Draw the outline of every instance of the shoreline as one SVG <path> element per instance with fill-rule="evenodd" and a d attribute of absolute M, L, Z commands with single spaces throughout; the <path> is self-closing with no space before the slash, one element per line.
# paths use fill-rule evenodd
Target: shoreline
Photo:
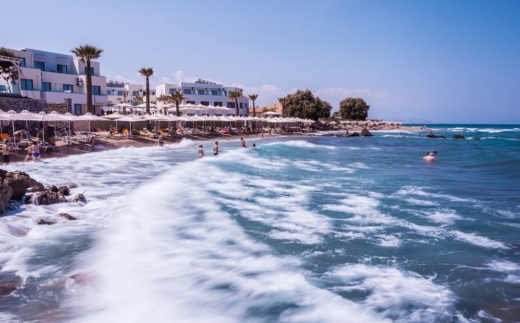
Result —
<path fill-rule="evenodd" d="M 59 140 L 55 145 L 60 148 L 55 151 L 50 145 L 46 151 L 40 150 L 41 160 L 46 160 L 52 158 L 63 158 L 76 155 L 99 152 L 129 147 L 133 147 L 137 148 L 158 146 L 158 139 L 146 137 L 135 137 L 131 139 L 111 139 L 97 140 L 95 144 L 94 149 L 90 143 L 74 142 L 70 145 Z M 219 141 L 238 140 L 242 137 L 247 140 L 256 139 L 263 139 L 287 137 L 312 137 L 316 134 L 344 132 L 344 129 L 333 129 L 331 130 L 323 130 L 312 133 L 308 133 L 295 135 L 265 134 L 262 138 L 261 133 L 233 135 L 188 135 L 183 138 L 195 141 Z M 24 149 L 19 149 L 10 151 L 10 165 L 24 162 L 28 152 Z M 405 127 L 398 128 L 370 130 L 371 132 L 404 131 L 417 131 L 426 130 L 419 127 Z M 180 142 L 182 139 L 165 138 L 164 145 Z M 352 128 L 348 132 L 359 132 L 363 128 Z M 32 162 L 31 158 L 26 162 Z"/>

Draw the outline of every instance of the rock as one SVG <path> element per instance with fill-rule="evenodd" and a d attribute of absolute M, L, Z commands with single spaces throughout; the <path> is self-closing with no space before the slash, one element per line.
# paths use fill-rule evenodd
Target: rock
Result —
<path fill-rule="evenodd" d="M 26 195 L 25 198 L 25 204 L 31 204 L 32 202 L 32 195 Z"/>
<path fill-rule="evenodd" d="M 8 172 L 4 180 L 4 185 L 9 185 L 12 189 L 12 197 L 10 198 L 17 200 L 21 200 L 26 193 L 28 188 L 36 186 L 44 186 L 37 181 L 33 179 L 27 174 L 25 172 L 17 171 L 12 172 Z"/>
<path fill-rule="evenodd" d="M 3 213 L 8 204 L 8 203 L 12 196 L 12 192 L 13 192 L 11 187 L 7 185 L 1 184 L 0 185 L 0 213 Z"/>
<path fill-rule="evenodd" d="M 363 136 L 373 136 L 373 134 L 372 134 L 365 128 L 363 128 L 360 135 Z"/>
<path fill-rule="evenodd" d="M 66 186 L 60 186 L 58 189 L 58 193 L 64 195 L 64 196 L 68 196 L 70 195 L 70 191 L 68 187 Z"/>
<path fill-rule="evenodd" d="M 37 223 L 39 224 L 37 225 L 52 225 L 56 223 L 55 221 L 50 221 L 43 219 L 38 219 Z"/>
<path fill-rule="evenodd" d="M 38 185 L 31 187 L 27 189 L 27 192 L 38 192 L 47 190 L 44 186 L 40 184 L 41 185 Z"/>
<path fill-rule="evenodd" d="M 61 194 L 49 191 L 42 191 L 44 192 L 40 192 L 33 194 L 32 198 L 33 204 L 40 205 L 47 205 L 64 202 L 67 202 L 67 199 L 62 195 Z"/>
<path fill-rule="evenodd" d="M 58 215 L 61 217 L 63 217 L 69 220 L 76 220 L 78 219 L 72 216 L 67 213 L 59 213 Z"/>
<path fill-rule="evenodd" d="M 55 185 L 51 185 L 46 189 L 52 192 L 57 193 L 58 191 L 58 187 L 55 186 Z"/>
<path fill-rule="evenodd" d="M 453 138 L 455 140 L 463 140 L 466 138 L 462 135 L 453 135 L 452 139 Z"/>
<path fill-rule="evenodd" d="M 431 138 L 445 139 L 446 137 L 443 135 L 439 135 L 430 134 L 426 135 L 426 137 Z"/>
<path fill-rule="evenodd" d="M 9 283 L 0 283 L 0 295 L 3 296 L 8 295 L 14 291 L 20 286 L 15 284 Z"/>
<path fill-rule="evenodd" d="M 80 193 L 76 195 L 72 201 L 75 202 L 82 202 L 86 203 L 87 201 L 85 197 L 82 193 Z"/>
<path fill-rule="evenodd" d="M 8 172 L 8 171 L 1 169 L 0 170 L 0 177 L 2 181 L 5 179 Z"/>
<path fill-rule="evenodd" d="M 351 133 L 350 133 L 346 136 L 351 137 L 356 137 L 361 135 L 357 132 L 353 132 Z"/>
<path fill-rule="evenodd" d="M 78 186 L 78 185 L 74 183 L 71 183 L 68 185 L 69 189 L 73 188 L 77 188 Z"/>

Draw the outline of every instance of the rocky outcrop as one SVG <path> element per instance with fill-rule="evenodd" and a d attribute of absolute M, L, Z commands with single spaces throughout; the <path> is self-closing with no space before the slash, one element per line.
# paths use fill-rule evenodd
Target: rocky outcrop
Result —
<path fill-rule="evenodd" d="M 17 200 L 21 200 L 23 196 L 27 193 L 27 189 L 36 186 L 44 186 L 37 181 L 33 179 L 27 174 L 25 172 L 17 171 L 12 172 L 8 172 L 4 180 L 3 179 L 3 184 L 10 186 L 12 190 L 12 195 L 11 199 Z"/>
<path fill-rule="evenodd" d="M 62 195 L 56 192 L 47 191 L 44 191 L 33 194 L 33 195 L 31 199 L 33 204 L 40 205 L 47 205 L 64 202 L 67 202 L 67 199 Z"/>
<path fill-rule="evenodd" d="M 73 216 L 72 216 L 67 213 L 59 213 L 58 216 L 65 218 L 69 220 L 77 220 L 77 218 L 76 218 Z"/>
<path fill-rule="evenodd" d="M 457 140 L 463 140 L 466 138 L 462 135 L 453 135 L 452 139 Z"/>
<path fill-rule="evenodd" d="M 70 194 L 70 189 L 66 186 L 60 186 L 58 189 L 58 193 L 65 196 L 69 196 Z"/>
<path fill-rule="evenodd" d="M 0 184 L 0 213 L 4 213 L 3 212 L 7 206 L 12 196 L 12 188 L 9 186 L 4 184 Z"/>
<path fill-rule="evenodd" d="M 81 202 L 86 203 L 87 201 L 84 195 L 84 193 L 79 193 L 81 194 L 77 194 L 72 201 L 75 202 Z"/>
<path fill-rule="evenodd" d="M 14 291 L 20 286 L 15 284 L 9 283 L 0 283 L 0 296 L 3 296 L 8 295 Z"/>
<path fill-rule="evenodd" d="M 360 135 L 363 136 L 372 136 L 374 135 L 369 132 L 371 131 L 369 131 L 365 128 L 364 127 L 361 131 Z"/>
<path fill-rule="evenodd" d="M 56 221 L 52 221 L 43 219 L 39 218 L 41 219 L 38 219 L 37 223 L 39 224 L 37 225 L 51 225 L 56 224 Z"/>
<path fill-rule="evenodd" d="M 445 139 L 446 137 L 443 135 L 428 134 L 427 136 L 426 134 L 426 137 L 431 138 Z"/>

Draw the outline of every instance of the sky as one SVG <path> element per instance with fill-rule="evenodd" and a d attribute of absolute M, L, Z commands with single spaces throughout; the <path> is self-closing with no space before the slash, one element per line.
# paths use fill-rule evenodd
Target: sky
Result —
<path fill-rule="evenodd" d="M 257 104 L 266 105 L 299 89 L 308 89 L 331 104 L 336 112 L 341 100 L 350 97 L 361 97 L 370 105 L 369 118 L 406 121 L 453 123 L 520 123 L 520 1 L 510 0 L 493 1 L 469 0 L 391 0 L 313 0 L 149 0 L 145 1 L 99 0 L 27 0 L 22 3 L 13 1 L 2 2 L 2 11 L 13 13 L 2 17 L 0 45 L 9 48 L 30 48 L 67 54 L 76 46 L 90 44 L 104 50 L 101 59 L 101 72 L 107 79 L 142 84 L 145 80 L 136 72 L 143 67 L 153 67 L 155 72 L 150 84 L 189 82 L 199 78 L 242 88 L 245 94 L 258 94 Z"/>

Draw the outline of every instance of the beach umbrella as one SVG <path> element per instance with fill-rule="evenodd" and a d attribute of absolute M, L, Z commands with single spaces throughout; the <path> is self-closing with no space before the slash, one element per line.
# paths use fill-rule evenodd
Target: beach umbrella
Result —
<path fill-rule="evenodd" d="M 141 121 L 145 120 L 141 117 L 136 115 L 128 115 L 124 117 L 116 120 L 121 121 L 131 122 L 130 123 L 130 129 L 132 124 L 132 123 L 139 122 L 137 121 Z M 130 130 L 131 132 L 131 129 Z"/>
<path fill-rule="evenodd" d="M 91 132 L 91 121 L 106 121 L 108 120 L 102 117 L 99 117 L 90 113 L 87 113 L 83 115 L 77 117 L 78 119 L 76 120 L 85 120 L 89 122 L 89 132 Z"/>

